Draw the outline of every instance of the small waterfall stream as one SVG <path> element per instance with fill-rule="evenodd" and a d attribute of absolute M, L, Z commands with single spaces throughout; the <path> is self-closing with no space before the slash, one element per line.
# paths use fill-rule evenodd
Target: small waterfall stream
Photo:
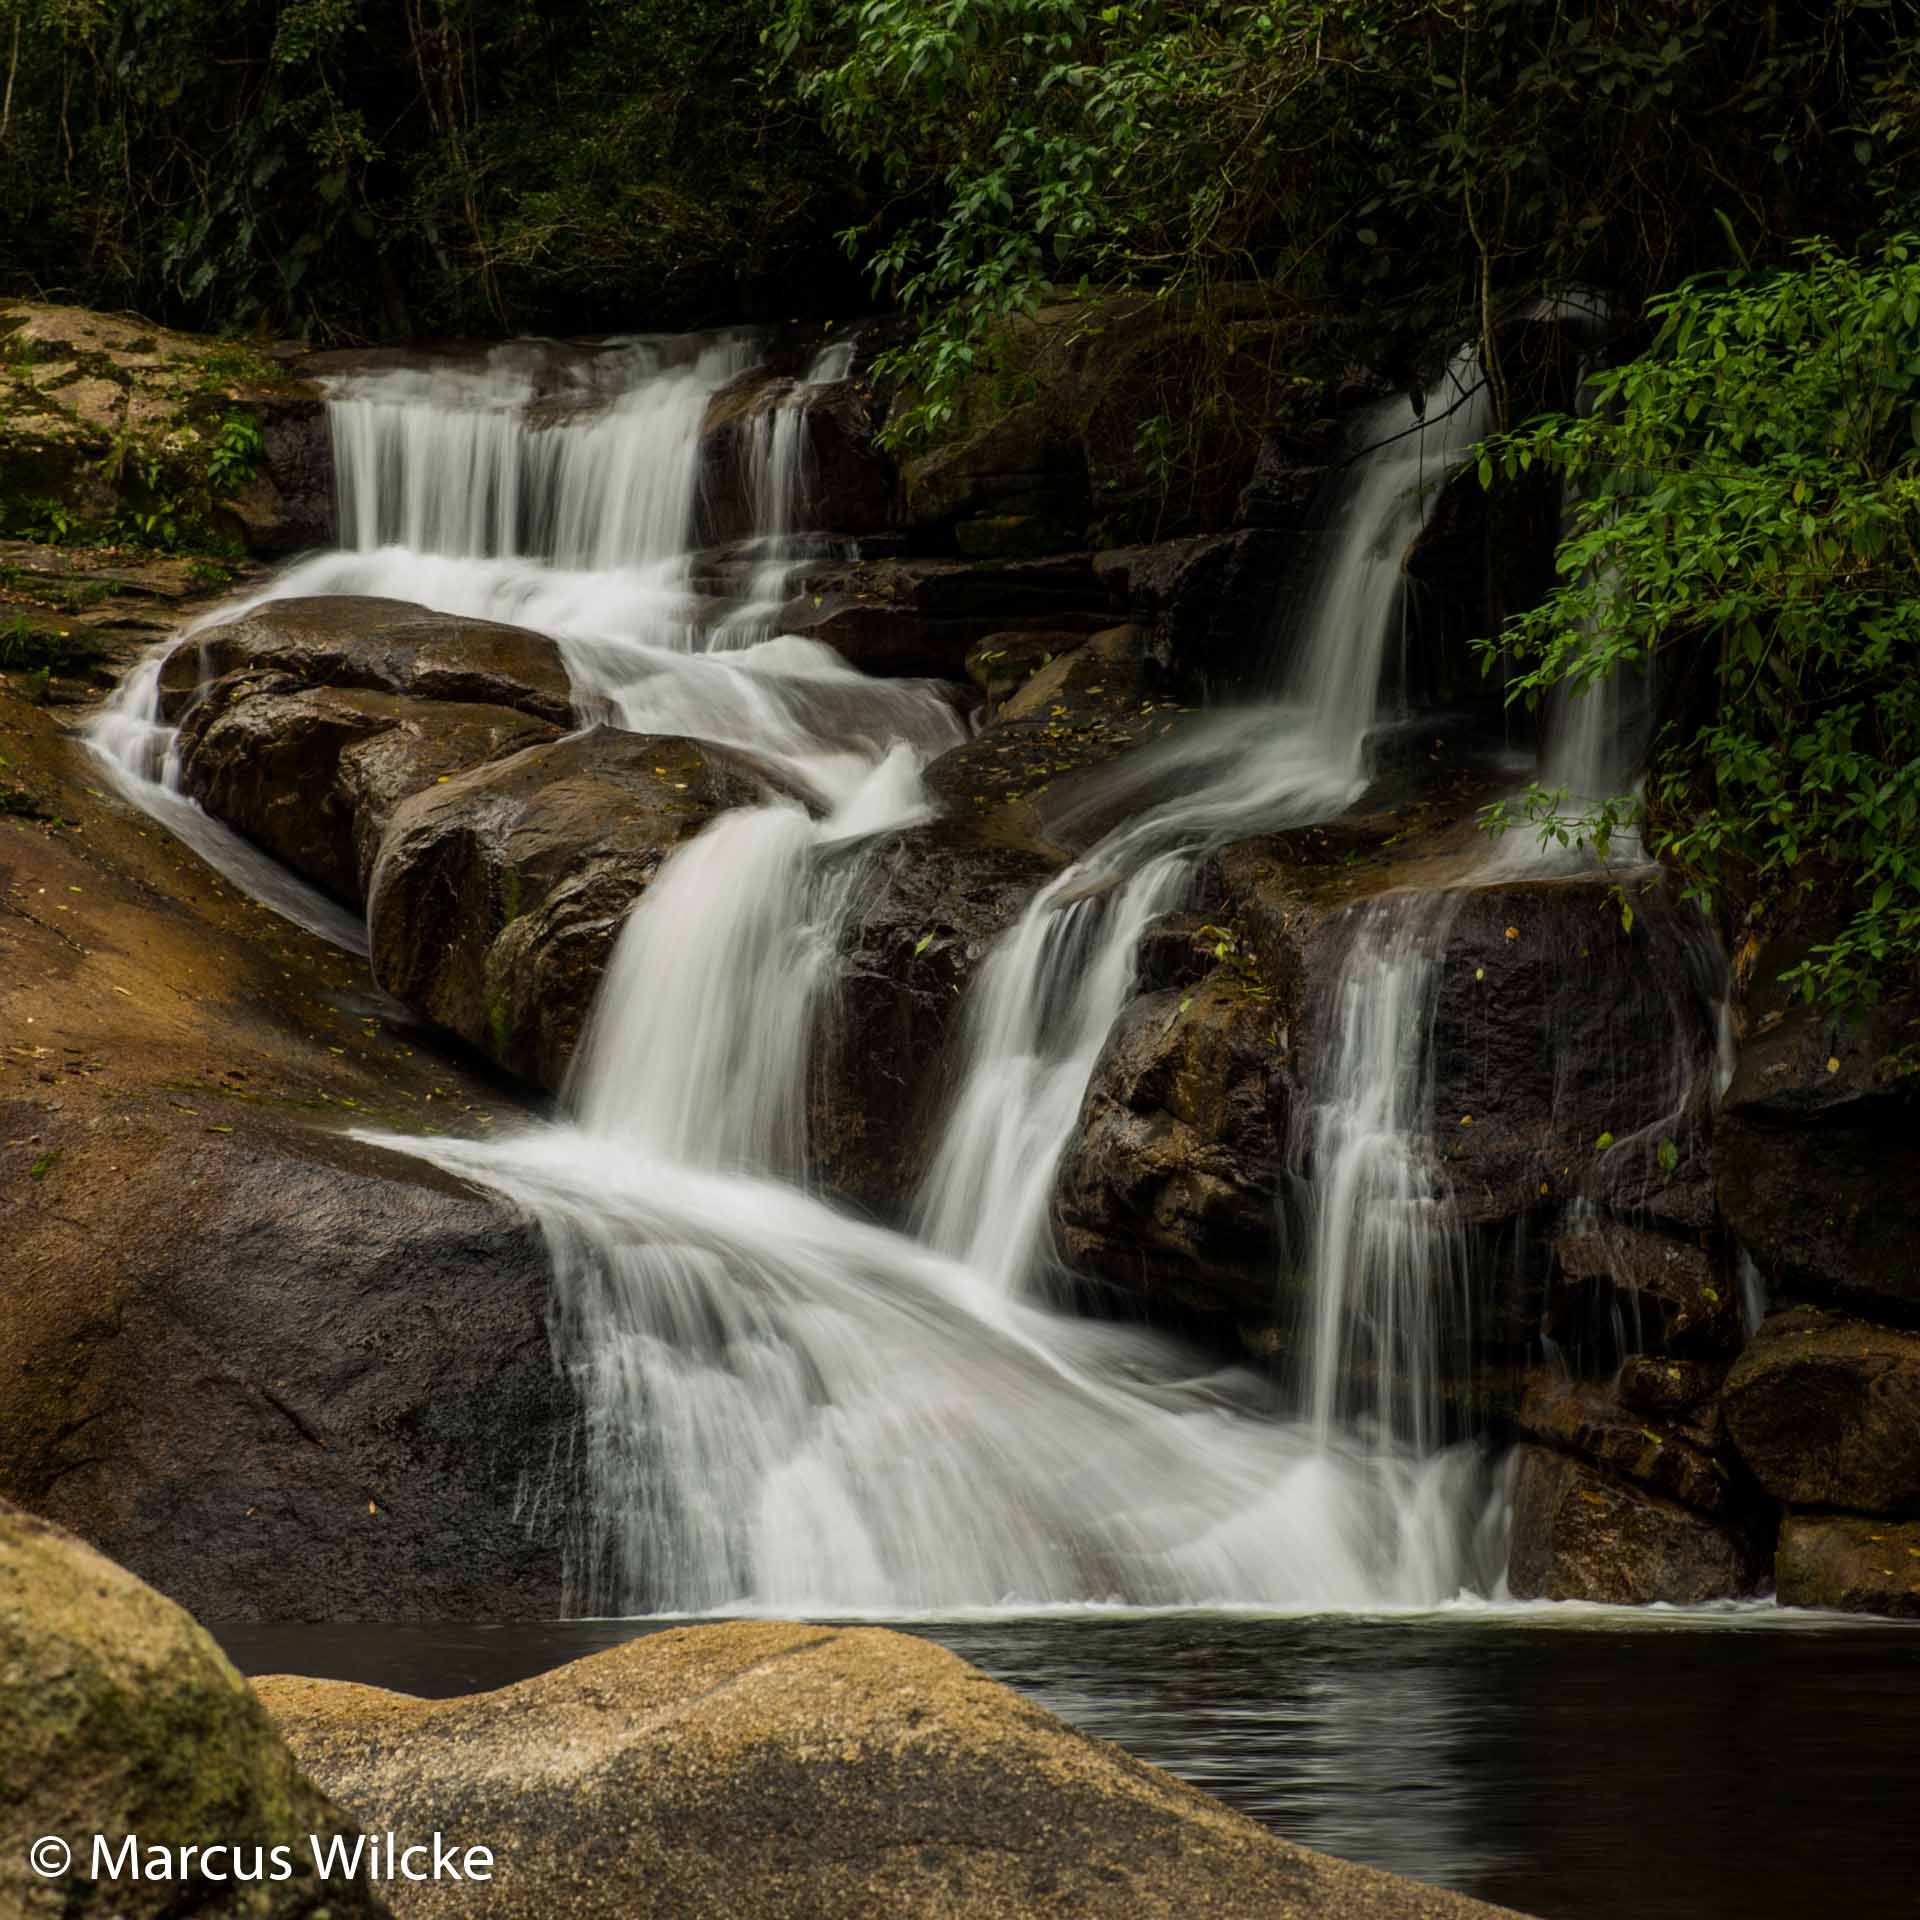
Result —
<path fill-rule="evenodd" d="M 1377 408 L 1326 542 L 1328 557 L 1272 701 L 1204 721 L 1146 767 L 1152 799 L 1037 896 L 985 965 L 966 1013 L 965 1064 L 910 1234 L 855 1221 L 808 1192 L 803 1099 L 818 1016 L 865 848 L 928 814 L 918 769 L 962 734 L 948 698 L 931 684 L 869 681 L 811 642 L 760 634 L 758 608 L 783 597 L 799 459 L 796 410 L 776 407 L 766 424 L 761 587 L 731 623 L 703 619 L 689 588 L 688 542 L 701 411 L 749 353 L 726 339 L 675 353 L 638 345 L 593 375 L 617 390 L 546 390 L 516 353 L 457 374 L 364 376 L 333 397 L 343 523 L 355 546 L 292 566 L 262 595 L 381 594 L 538 627 L 560 640 L 579 695 L 631 727 L 747 747 L 811 797 L 727 814 L 672 858 L 624 928 L 567 1091 L 571 1120 L 488 1143 L 392 1141 L 505 1193 L 543 1222 L 555 1255 L 558 1341 L 587 1413 L 570 1604 L 595 1611 L 881 1610 L 1088 1603 L 1353 1608 L 1433 1604 L 1494 1585 L 1504 1561 L 1487 1463 L 1474 1446 L 1442 1447 L 1432 1380 L 1458 1282 L 1443 1196 L 1418 1162 L 1421 948 L 1397 938 L 1352 976 L 1344 1037 L 1314 1108 L 1310 1160 L 1318 1183 L 1310 1376 L 1300 1399 L 1242 1368 L 1221 1368 L 1146 1328 L 1089 1323 L 1057 1309 L 1048 1205 L 1055 1168 L 1107 1033 L 1133 990 L 1140 933 L 1182 895 L 1194 856 L 1224 838 L 1333 817 L 1359 794 L 1404 600 L 1400 562 L 1432 495 L 1485 425 L 1467 352 L 1427 396 Z M 151 690 L 130 682 L 96 742 L 126 770 L 165 753 Z"/>

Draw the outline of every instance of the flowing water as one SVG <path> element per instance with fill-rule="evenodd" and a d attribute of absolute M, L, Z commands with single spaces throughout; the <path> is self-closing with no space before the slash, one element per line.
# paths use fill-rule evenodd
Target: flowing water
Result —
<path fill-rule="evenodd" d="M 527 1484 L 527 1501 L 560 1500 L 575 1519 L 569 1604 L 588 1611 L 907 1609 L 1100 1602 L 1358 1609 L 1429 1604 L 1497 1588 L 1504 1559 L 1499 1478 L 1475 1446 L 1442 1444 L 1437 1371 L 1464 1324 L 1464 1269 L 1443 1186 L 1422 1155 L 1426 989 L 1445 931 L 1382 912 L 1354 945 L 1333 1045 L 1297 1149 L 1313 1184 L 1306 1375 L 1292 1384 L 1217 1365 L 1144 1328 L 1088 1323 L 1061 1310 L 1047 1208 L 1055 1169 L 1107 1033 L 1132 992 L 1141 932 L 1183 895 L 1196 854 L 1229 836 L 1333 817 L 1360 794 L 1407 608 L 1400 558 L 1487 416 L 1467 352 L 1421 398 L 1389 401 L 1368 417 L 1302 618 L 1274 635 L 1270 699 L 1206 721 L 1111 785 L 1139 802 L 1083 859 L 1040 892 L 984 965 L 968 1005 L 957 1086 L 909 1232 L 853 1220 L 810 1188 L 804 1107 L 813 1046 L 867 852 L 929 813 L 918 770 L 964 731 L 938 686 L 864 679 L 823 648 L 770 630 L 798 557 L 806 387 L 845 370 L 823 361 L 758 415 L 747 449 L 759 520 L 746 595 L 720 608 L 695 588 L 690 548 L 704 411 L 753 358 L 749 341 L 631 342 L 579 359 L 516 348 L 456 369 L 360 376 L 331 397 L 346 548 L 292 566 L 262 595 L 380 594 L 540 628 L 561 642 L 583 711 L 748 749 L 799 794 L 726 815 L 671 859 L 624 928 L 567 1090 L 568 1120 L 486 1144 L 394 1142 L 503 1192 L 543 1222 L 555 1255 L 558 1340 L 585 1407 L 584 1486 Z M 95 736 L 129 792 L 181 809 L 149 678 L 134 677 Z"/>

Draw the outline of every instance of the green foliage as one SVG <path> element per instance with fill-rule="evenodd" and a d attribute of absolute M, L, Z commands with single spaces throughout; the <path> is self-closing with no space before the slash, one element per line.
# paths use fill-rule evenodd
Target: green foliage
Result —
<path fill-rule="evenodd" d="M 0 0 L 0 27 L 19 26 L 8 123 L 0 141 L 0 255 L 15 290 L 144 312 L 181 325 L 352 335 L 729 319 L 819 246 L 816 202 L 845 175 L 783 88 L 756 73 L 764 8 L 742 0 L 413 0 Z M 814 272 L 810 283 L 830 298 L 838 283 Z"/>
<path fill-rule="evenodd" d="M 1182 289 L 1199 300 L 1221 284 L 1258 277 L 1312 309 L 1366 310 L 1410 341 L 1477 314 L 1497 399 L 1504 399 L 1495 321 L 1504 304 L 1541 288 L 1582 282 L 1646 293 L 1726 257 L 1729 231 L 1753 258 L 1775 258 L 1790 235 L 1819 227 L 1860 231 L 1914 188 L 1920 19 L 1912 0 L 1845 0 L 1767 11 L 1765 32 L 1734 0 L 1654 0 L 1654 5 L 1545 4 L 1543 0 L 1418 0 L 1388 9 L 1336 1 L 1148 0 L 1108 7 L 1077 0 L 785 0 L 768 42 L 847 155 L 880 173 L 895 197 L 886 216 L 847 230 L 844 241 L 922 328 L 893 364 L 913 393 L 896 435 L 940 431 L 995 331 L 1065 287 Z"/>
<path fill-rule="evenodd" d="M 1618 796 L 1605 810 L 1613 824 L 1638 817 L 1653 851 L 1686 874 L 1696 894 L 1776 926 L 1791 919 L 1836 929 L 1791 976 L 1806 995 L 1840 1007 L 1911 986 L 1920 972 L 1920 242 L 1909 235 L 1860 259 L 1808 242 L 1792 270 L 1697 279 L 1651 305 L 1658 333 L 1644 355 L 1601 376 L 1590 416 L 1552 419 L 1492 444 L 1484 467 L 1513 475 L 1544 461 L 1578 483 L 1573 528 L 1558 557 L 1563 586 L 1488 647 L 1516 662 L 1515 696 L 1533 701 L 1552 688 L 1576 692 L 1621 672 L 1656 672 L 1677 715 L 1660 739 L 1646 797 Z"/>
<path fill-rule="evenodd" d="M 215 497 L 228 498 L 242 491 L 251 482 L 264 442 L 259 422 L 250 415 L 238 414 L 226 417 L 213 437 L 208 464 L 208 483 Z"/>

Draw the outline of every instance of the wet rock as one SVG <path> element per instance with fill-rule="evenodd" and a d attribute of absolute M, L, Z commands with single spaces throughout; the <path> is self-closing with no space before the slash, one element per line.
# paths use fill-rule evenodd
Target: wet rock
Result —
<path fill-rule="evenodd" d="M 188 715 L 180 735 L 182 784 L 214 815 L 348 906 L 362 907 L 386 825 L 401 801 L 439 781 L 534 744 L 560 738 L 560 728 L 509 708 L 407 698 L 389 693 L 328 687 L 298 688 L 284 674 L 239 674 L 216 683 Z"/>
<path fill-rule="evenodd" d="M 568 1487 L 545 1484 L 568 1460 L 575 1410 L 567 1381 L 555 1372 L 545 1323 L 552 1271 L 542 1236 L 505 1207 L 410 1159 L 295 1129 L 271 1110 L 236 1106 L 215 1133 L 153 1151 L 124 1140 L 113 1178 L 92 1205 L 117 1231 L 78 1238 L 40 1216 L 17 1225 L 4 1298 L 10 1326 L 4 1491 L 83 1536 L 182 1604 L 214 1620 L 493 1618 L 550 1616 L 562 1599 L 562 1545 L 537 1496 L 564 1510 Z"/>
<path fill-rule="evenodd" d="M 1884 1514 L 1920 1511 L 1920 1336 L 1810 1307 L 1770 1315 L 1732 1368 L 1720 1398 L 1727 1431 L 1744 1464 L 1768 1494 L 1790 1506 L 1827 1506 Z"/>
<path fill-rule="evenodd" d="M 550 1089 L 559 1089 L 620 926 L 669 853 L 723 809 L 757 803 L 770 791 L 765 775 L 742 757 L 688 740 L 594 730 L 528 748 L 417 793 L 393 814 L 372 879 L 369 924 L 374 972 L 384 987 L 501 1065 Z"/>
<path fill-rule="evenodd" d="M 1378 1920 L 1468 1920 L 1493 1908 L 1294 1847 L 1191 1787 L 1077 1732 L 932 1643 L 888 1632 L 760 1622 L 666 1630 L 492 1694 L 434 1702 L 333 1682 L 274 1677 L 255 1686 L 313 1775 L 371 1828 L 485 1834 L 501 1865 L 491 1885 L 394 1887 L 402 1913 L 476 1920 L 540 1910 L 587 1920 L 789 1920 L 796 1915 L 958 1920 L 1052 1912 L 1100 1920 L 1178 1914 Z"/>
<path fill-rule="evenodd" d="M 1630 932 L 1602 883 L 1550 881 L 1475 887 L 1445 901 L 1350 908 L 1325 922 L 1308 948 L 1308 972 L 1317 983 L 1339 978 L 1338 947 L 1354 938 L 1359 916 L 1380 910 L 1431 914 L 1431 941 L 1443 948 L 1434 994 L 1431 1034 L 1434 1139 L 1462 1217 L 1468 1225 L 1497 1224 L 1582 1192 L 1602 1204 L 1626 1182 L 1641 1182 L 1668 1157 L 1681 1164 L 1680 1135 L 1699 1088 L 1712 1076 L 1717 1014 L 1711 942 L 1691 909 L 1663 909 L 1657 899 L 1642 898 Z M 1308 1013 L 1313 1048 L 1329 1044 L 1328 1010 L 1315 995 Z"/>
<path fill-rule="evenodd" d="M 1301 557 L 1300 543 L 1284 535 L 1259 529 L 1200 537 L 1102 553 L 1095 563 L 1113 604 L 1147 632 L 1147 655 L 1162 674 L 1186 691 L 1253 693 L 1272 685 L 1280 671 L 1277 607 Z"/>
<path fill-rule="evenodd" d="M 556 725 L 571 725 L 574 715 L 570 682 L 557 645 L 545 636 L 504 624 L 438 613 L 411 603 L 370 597 L 322 596 L 272 601 L 235 621 L 210 629 L 169 656 L 161 675 L 162 712 L 177 720 L 204 685 L 241 671 L 272 671 L 303 684 L 381 691 L 428 699 L 508 707 Z"/>
<path fill-rule="evenodd" d="M 968 676 L 985 697 L 982 721 L 990 724 L 1002 706 L 1043 669 L 1085 644 L 1086 636 L 1078 631 L 1012 631 L 990 634 L 968 651 L 965 664 Z"/>
<path fill-rule="evenodd" d="M 1064 1253 L 1074 1270 L 1101 1278 L 1145 1307 L 1263 1323 L 1272 1319 L 1278 1266 L 1276 1201 L 1287 1114 L 1273 1001 L 1223 966 L 1198 986 L 1140 995 L 1124 1011 L 1097 1066 L 1058 1176 L 1055 1205 Z"/>
<path fill-rule="evenodd" d="M 1841 1022 L 1805 1006 L 1777 1007 L 1744 1042 L 1716 1129 L 1713 1155 L 1716 1191 L 1727 1223 L 1754 1258 L 1773 1295 L 1815 1299 L 1870 1313 L 1889 1310 L 1907 1318 L 1920 1311 L 1920 1128 L 1905 1080 L 1887 1078 L 1882 1062 L 1912 1038 L 1910 1007 L 1874 1009 L 1856 1023 Z M 1775 972 L 1782 961 L 1762 958 L 1757 971 Z"/>
<path fill-rule="evenodd" d="M 736 540 L 760 530 L 754 482 L 757 464 L 763 464 L 779 413 L 790 409 L 798 418 L 787 423 L 796 437 L 800 474 L 791 532 L 825 532 L 856 537 L 881 533 L 900 525 L 904 507 L 899 476 L 892 460 L 874 443 L 879 420 L 870 389 L 852 379 L 804 387 L 791 378 L 755 371 L 724 389 L 710 401 L 700 439 L 698 524 L 702 544 Z"/>
<path fill-rule="evenodd" d="M 848 848 L 839 857 L 860 862 L 853 905 L 844 927 L 837 995 L 810 1104 L 810 1138 L 817 1174 L 830 1191 L 883 1219 L 902 1220 L 923 1172 L 933 1133 L 958 1086 L 958 1017 L 981 962 L 1038 889 L 1058 871 L 1059 857 L 1034 846 L 982 839 L 964 821 L 944 820 Z"/>
<path fill-rule="evenodd" d="M 1153 694 L 1139 651 L 1136 629 L 1116 627 L 1046 663 L 1001 704 L 978 736 L 938 757 L 925 772 L 926 789 L 949 813 L 989 837 L 1044 844 L 1077 851 L 1097 840 L 1112 822 L 1143 802 L 1138 762 L 1131 762 L 1109 792 L 1096 777 L 1100 769 L 1171 733 L 1183 709 Z M 1177 791 L 1182 774 L 1170 768 L 1166 781 Z"/>
<path fill-rule="evenodd" d="M 1517 1599 L 1583 1600 L 1612 1604 L 1696 1604 L 1755 1592 L 1763 1579 L 1764 1562 L 1744 1533 L 1717 1525 L 1687 1508 L 1631 1485 L 1573 1458 L 1530 1444 L 1517 1449 L 1513 1495 L 1513 1537 L 1509 1570 L 1510 1588 Z"/>
<path fill-rule="evenodd" d="M 877 675 L 966 679 L 968 654 L 989 636 L 1015 632 L 1089 635 L 1111 624 L 1105 601 L 1085 555 L 1040 560 L 883 560 L 812 572 L 778 618 L 778 627 L 828 644 L 860 670 Z"/>
<path fill-rule="evenodd" d="M 1622 1362 L 1617 1389 L 1620 1402 L 1626 1408 L 1659 1419 L 1684 1419 L 1713 1398 L 1725 1378 L 1726 1368 L 1722 1363 L 1674 1359 L 1652 1355 L 1631 1355 Z"/>
<path fill-rule="evenodd" d="M 1708 1516 L 1724 1519 L 1737 1515 L 1741 1502 L 1734 1479 L 1714 1453 L 1714 1433 L 1699 1425 L 1685 1427 L 1627 1408 L 1609 1384 L 1568 1382 L 1547 1369 L 1534 1369 L 1516 1417 L 1517 1428 L 1530 1439 L 1590 1463 L 1615 1476 Z"/>
<path fill-rule="evenodd" d="M 1776 1593 L 1781 1605 L 1920 1618 L 1920 1522 L 1898 1522 L 1852 1515 L 1788 1513 L 1781 1521 L 1775 1566 Z"/>
<path fill-rule="evenodd" d="M 24 1917 L 106 1912 L 136 1920 L 191 1913 L 212 1920 L 371 1920 L 387 1912 L 361 1878 L 323 1880 L 315 1869 L 308 1836 L 351 1836 L 355 1828 L 304 1776 L 262 1707 L 205 1631 L 175 1606 L 69 1534 L 0 1500 L 0 1737 L 6 1745 L 8 1789 L 0 1799 L 0 1909 Z M 269 1875 L 284 1847 L 287 1878 L 239 1885 L 218 1855 L 213 1875 L 182 1868 L 181 1853 L 230 1844 L 243 1870 L 261 1847 Z M 142 1870 L 94 1877 L 93 1835 L 115 1848 L 137 1835 Z M 29 1868 L 28 1849 L 48 1836 L 66 1841 L 73 1857 L 68 1871 L 44 1877 Z M 166 1851 L 167 1869 L 147 1872 L 155 1847 Z"/>
<path fill-rule="evenodd" d="M 1595 1326 L 1617 1316 L 1628 1345 L 1635 1350 L 1698 1360 L 1729 1359 L 1745 1337 L 1737 1286 L 1724 1261 L 1700 1246 L 1610 1221 L 1584 1220 L 1553 1241 L 1558 1268 L 1549 1293 L 1547 1331 L 1563 1344 L 1591 1337 Z"/>

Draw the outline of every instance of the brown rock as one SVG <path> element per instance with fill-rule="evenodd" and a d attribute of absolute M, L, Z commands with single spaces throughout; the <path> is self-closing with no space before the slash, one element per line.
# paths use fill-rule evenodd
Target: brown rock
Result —
<path fill-rule="evenodd" d="M 1519 1599 L 1582 1600 L 1614 1604 L 1691 1604 L 1752 1593 L 1761 1584 L 1763 1564 L 1744 1535 L 1716 1525 L 1688 1509 L 1627 1484 L 1570 1457 L 1530 1445 L 1518 1449 L 1513 1492 L 1513 1537 L 1509 1570 L 1510 1590 Z"/>
<path fill-rule="evenodd" d="M 562 1082 L 619 927 L 670 851 L 725 808 L 756 803 L 768 790 L 760 771 L 737 755 L 687 740 L 595 730 L 537 745 L 416 794 L 393 814 L 372 881 L 369 923 L 374 971 L 383 986 L 510 1070 L 556 1091 Z"/>
<path fill-rule="evenodd" d="M 1618 1384 L 1619 1400 L 1624 1407 L 1662 1419 L 1680 1419 L 1712 1398 L 1725 1378 L 1726 1368 L 1721 1363 L 1681 1360 L 1651 1355 L 1631 1355 L 1622 1363 Z"/>
<path fill-rule="evenodd" d="M 1114 1920 L 1267 1919 L 1463 1920 L 1496 1912 L 1476 1901 L 1299 1849 L 1175 1779 L 1075 1731 L 932 1643 L 876 1629 L 838 1629 L 765 1622 L 666 1630 L 492 1694 L 434 1702 L 338 1683 L 274 1677 L 256 1685 L 294 1750 L 339 1799 L 372 1827 L 485 1834 L 501 1866 L 491 1885 L 396 1884 L 390 1893 L 400 1914 L 476 1920 L 534 1912 L 606 1920 L 836 1920 L 885 1914 L 903 1920 L 1003 1920 L 1035 1915 Z"/>
<path fill-rule="evenodd" d="M 1777 1596 L 1782 1605 L 1920 1618 L 1920 1522 L 1896 1522 L 1853 1515 L 1788 1513 L 1781 1522 L 1774 1574 Z"/>
<path fill-rule="evenodd" d="M 1262 1322 L 1273 1319 L 1277 1251 L 1276 1188 L 1286 1128 L 1276 1009 L 1269 998 L 1224 966 L 1199 985 L 1139 996 L 1124 1011 L 1098 1064 L 1058 1177 L 1055 1206 L 1069 1263 L 1154 1306 Z"/>
<path fill-rule="evenodd" d="M 183 784 L 207 810 L 337 899 L 361 908 L 387 823 L 400 801 L 444 779 L 530 745 L 559 738 L 560 729 L 514 709 L 415 699 L 384 692 L 329 687 L 297 688 L 284 675 L 240 673 L 216 683 L 188 715 L 179 736 Z"/>
<path fill-rule="evenodd" d="M 1709 1516 L 1724 1518 L 1736 1513 L 1738 1503 L 1733 1483 L 1698 1431 L 1689 1432 L 1664 1422 L 1657 1428 L 1644 1416 L 1624 1408 L 1609 1385 L 1564 1381 L 1545 1369 L 1534 1370 L 1515 1422 L 1524 1435 L 1558 1451 L 1586 1460 L 1621 1478 Z"/>
<path fill-rule="evenodd" d="M 271 601 L 239 619 L 203 632 L 195 644 L 180 647 L 168 658 L 161 675 L 162 710 L 176 719 L 204 685 L 244 670 L 283 673 L 298 683 L 375 690 L 421 698 L 508 707 L 559 726 L 573 724 L 572 687 L 556 642 L 525 629 L 431 611 L 410 603 L 369 597 L 327 596 Z"/>
<path fill-rule="evenodd" d="M 1920 1336 L 1810 1307 L 1771 1315 L 1736 1362 L 1722 1392 L 1722 1406 L 1729 1436 L 1752 1475 L 1771 1496 L 1791 1506 L 1831 1506 L 1886 1515 L 1920 1511 Z"/>

